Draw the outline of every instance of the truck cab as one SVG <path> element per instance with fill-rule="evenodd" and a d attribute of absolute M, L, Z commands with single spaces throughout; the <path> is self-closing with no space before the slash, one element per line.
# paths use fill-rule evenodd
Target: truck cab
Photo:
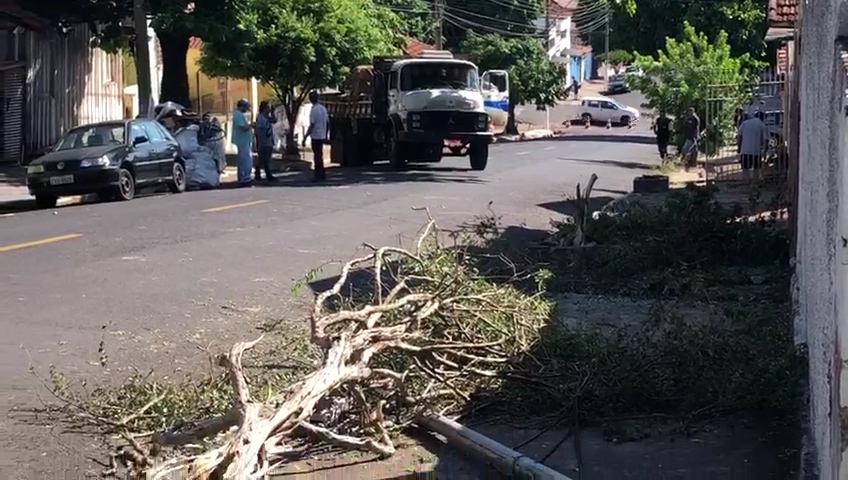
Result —
<path fill-rule="evenodd" d="M 398 165 L 408 162 L 427 162 L 440 161 L 443 156 L 469 156 L 472 168 L 478 170 L 484 169 L 487 161 L 488 147 L 493 136 L 490 126 L 490 116 L 485 110 L 477 66 L 471 62 L 454 58 L 450 52 L 426 52 L 420 57 L 394 61 L 383 75 L 386 88 L 387 123 L 384 130 L 387 135 L 386 142 L 391 163 Z M 378 80 L 375 84 L 375 98 L 381 85 Z"/>
<path fill-rule="evenodd" d="M 408 163 L 437 162 L 444 156 L 469 156 L 472 170 L 484 170 L 487 163 L 489 145 L 492 140 L 491 116 L 487 113 L 477 66 L 471 62 L 454 58 L 450 52 L 432 50 L 414 58 L 379 57 L 373 61 L 373 79 L 367 89 L 355 89 L 355 97 L 325 102 L 331 117 L 331 142 L 334 149 L 356 150 L 357 164 L 365 163 L 361 159 L 387 158 L 394 167 L 402 167 Z M 339 158 L 342 164 L 350 163 L 340 151 L 334 158 Z"/>

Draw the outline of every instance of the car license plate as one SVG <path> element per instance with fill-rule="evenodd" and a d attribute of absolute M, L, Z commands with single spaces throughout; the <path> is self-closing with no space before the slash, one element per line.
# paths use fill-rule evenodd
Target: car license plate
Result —
<path fill-rule="evenodd" d="M 58 185 L 62 185 L 74 183 L 74 175 L 65 175 L 63 176 L 55 176 L 50 178 L 50 184 L 55 186 Z"/>
<path fill-rule="evenodd" d="M 449 140 L 445 140 L 445 146 L 450 147 L 459 147 L 463 146 L 463 142 L 461 140 L 457 140 L 447 139 Z"/>

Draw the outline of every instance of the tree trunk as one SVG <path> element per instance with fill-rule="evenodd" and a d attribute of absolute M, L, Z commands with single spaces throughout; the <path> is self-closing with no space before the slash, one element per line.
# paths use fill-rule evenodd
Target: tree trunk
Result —
<path fill-rule="evenodd" d="M 156 32 L 158 37 L 162 55 L 163 70 L 159 102 L 173 101 L 191 109 L 192 105 L 190 94 L 186 59 L 189 46 L 190 36 L 188 32 L 163 30 Z"/>
<path fill-rule="evenodd" d="M 517 126 L 515 115 L 515 105 L 511 100 L 509 106 L 508 119 L 507 124 L 505 128 L 505 133 L 509 135 L 518 135 L 519 133 Z"/>

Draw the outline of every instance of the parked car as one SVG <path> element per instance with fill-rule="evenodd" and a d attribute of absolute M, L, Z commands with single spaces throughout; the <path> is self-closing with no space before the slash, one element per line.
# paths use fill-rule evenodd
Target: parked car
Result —
<path fill-rule="evenodd" d="M 568 105 L 569 115 L 572 121 L 589 122 L 609 122 L 620 125 L 627 125 L 640 119 L 640 112 L 636 109 L 632 107 L 626 106 L 608 97 L 585 97 Z"/>
<path fill-rule="evenodd" d="M 616 74 L 610 78 L 607 87 L 607 93 L 621 93 L 628 92 L 629 88 L 624 74 Z"/>
<path fill-rule="evenodd" d="M 167 184 L 172 192 L 179 193 L 185 191 L 186 181 L 185 167 L 178 143 L 168 131 L 155 121 L 146 118 L 84 125 L 70 130 L 50 152 L 30 163 L 27 168 L 27 185 L 39 208 L 53 208 L 60 196 L 96 194 L 103 200 L 131 200 L 139 188 Z"/>

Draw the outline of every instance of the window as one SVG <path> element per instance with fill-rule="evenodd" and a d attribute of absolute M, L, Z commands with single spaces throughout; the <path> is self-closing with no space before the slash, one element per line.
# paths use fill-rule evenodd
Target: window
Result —
<path fill-rule="evenodd" d="M 397 72 L 390 72 L 388 75 L 388 88 L 389 90 L 393 90 L 397 89 L 397 82 L 398 76 Z"/>
<path fill-rule="evenodd" d="M 124 124 L 110 124 L 108 125 L 99 125 L 87 127 L 83 127 L 71 130 L 62 140 L 56 148 L 57 151 L 69 150 L 96 147 L 113 144 L 124 144 L 125 138 Z"/>
<path fill-rule="evenodd" d="M 479 77 L 476 70 L 473 66 L 464 63 L 450 62 L 423 62 L 408 65 L 403 68 L 400 75 L 400 86 L 402 91 L 424 90 L 441 88 L 448 89 L 480 90 Z"/>
<path fill-rule="evenodd" d="M 147 134 L 142 127 L 138 122 L 131 123 L 129 129 L 131 142 L 135 142 L 137 138 L 142 137 L 147 138 Z"/>
<path fill-rule="evenodd" d="M 593 108 L 600 108 L 600 105 L 598 101 L 588 101 L 587 104 L 588 107 Z"/>
<path fill-rule="evenodd" d="M 614 103 L 606 101 L 602 102 L 601 103 L 601 108 L 605 109 L 614 110 L 618 110 L 618 108 Z"/>
<path fill-rule="evenodd" d="M 165 139 L 164 137 L 155 124 L 153 124 L 150 122 L 145 122 L 141 124 L 141 126 L 145 132 L 145 135 L 151 143 L 164 143 Z"/>

